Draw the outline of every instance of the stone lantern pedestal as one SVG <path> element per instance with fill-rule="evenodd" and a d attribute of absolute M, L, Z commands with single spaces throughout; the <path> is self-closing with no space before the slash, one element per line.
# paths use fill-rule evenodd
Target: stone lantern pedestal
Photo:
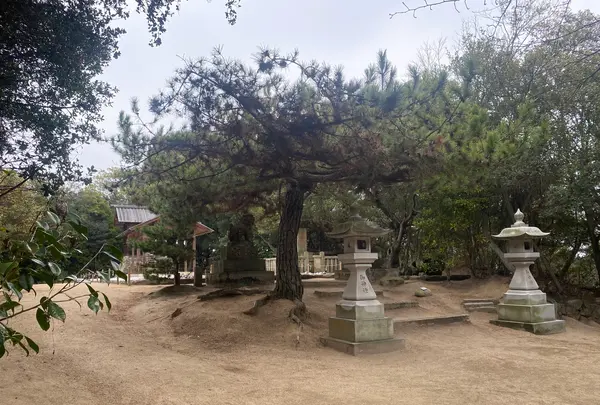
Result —
<path fill-rule="evenodd" d="M 507 251 L 504 255 L 505 260 L 514 265 L 515 271 L 508 290 L 504 295 L 503 302 L 497 307 L 498 320 L 490 320 L 491 324 L 525 330 L 537 334 L 549 334 L 565 332 L 565 321 L 556 319 L 555 305 L 546 302 L 546 294 L 542 292 L 531 273 L 529 268 L 541 254 L 533 251 L 533 239 L 549 235 L 535 227 L 531 227 L 523 222 L 524 215 L 519 209 L 515 215 L 516 222 L 509 228 L 505 228 L 499 235 L 493 235 L 494 238 L 507 241 Z"/>
<path fill-rule="evenodd" d="M 365 272 L 378 257 L 377 253 L 371 253 L 371 237 L 386 235 L 390 230 L 383 229 L 355 215 L 348 221 L 338 226 L 329 236 L 335 238 L 342 238 L 344 242 L 344 253 L 337 256 L 344 268 L 350 271 L 350 276 L 342 296 L 342 300 L 336 304 L 336 316 L 329 318 L 329 336 L 320 339 L 324 345 L 352 355 L 387 352 L 397 350 L 404 347 L 404 339 L 395 338 L 393 320 L 384 314 L 384 305 L 377 300 L 376 295 Z"/>

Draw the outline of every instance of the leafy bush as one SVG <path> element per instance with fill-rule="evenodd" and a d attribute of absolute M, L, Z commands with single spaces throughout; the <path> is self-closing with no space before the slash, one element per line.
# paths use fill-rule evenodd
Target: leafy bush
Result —
<path fill-rule="evenodd" d="M 76 246 L 87 240 L 87 228 L 82 225 L 78 217 L 72 216 L 63 223 L 56 214 L 49 212 L 45 221 L 38 221 L 30 239 L 25 241 L 10 239 L 5 250 L 0 251 L 0 358 L 6 354 L 8 345 L 18 346 L 29 355 L 29 349 L 39 353 L 39 347 L 33 340 L 9 326 L 10 319 L 35 311 L 35 316 L 40 328 L 46 331 L 50 328 L 50 322 L 52 318 L 65 322 L 66 313 L 59 303 L 87 299 L 87 306 L 96 313 L 105 307 L 110 310 L 111 304 L 107 296 L 95 290 L 90 284 L 86 284 L 89 293 L 73 297 L 67 293 L 86 281 L 82 277 L 90 273 L 88 267 L 99 255 L 107 255 L 117 277 L 127 279 L 126 275 L 119 270 L 119 264 L 122 259 L 122 254 L 115 246 L 103 245 L 89 261 L 74 274 L 68 274 L 63 268 L 73 256 L 81 253 Z M 35 286 L 38 282 L 49 286 L 48 294 L 40 298 L 39 303 L 25 308 L 21 303 L 23 291 L 36 293 Z M 93 271 L 92 273 L 110 283 L 109 268 L 104 271 Z"/>
<path fill-rule="evenodd" d="M 158 257 L 154 256 L 151 260 L 146 263 L 142 265 L 143 271 L 143 275 L 146 280 L 159 283 L 163 280 L 167 280 L 169 275 L 173 273 L 174 268 L 174 264 L 171 258 L 165 257 Z"/>
<path fill-rule="evenodd" d="M 446 267 L 445 261 L 438 259 L 425 259 L 421 265 L 419 270 L 428 275 L 442 275 Z"/>

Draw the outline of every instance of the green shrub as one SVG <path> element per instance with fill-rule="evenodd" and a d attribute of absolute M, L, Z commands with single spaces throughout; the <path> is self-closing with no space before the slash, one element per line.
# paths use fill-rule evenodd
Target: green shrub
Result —
<path fill-rule="evenodd" d="M 165 257 L 154 257 L 149 261 L 142 265 L 144 278 L 149 281 L 159 283 L 164 280 L 168 280 L 168 276 L 174 272 L 174 264 L 171 258 Z"/>

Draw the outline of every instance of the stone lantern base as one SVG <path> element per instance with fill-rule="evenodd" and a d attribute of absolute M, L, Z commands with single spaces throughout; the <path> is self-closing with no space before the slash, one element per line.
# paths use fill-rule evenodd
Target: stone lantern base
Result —
<path fill-rule="evenodd" d="M 391 352 L 404 347 L 404 339 L 394 337 L 393 319 L 384 316 L 384 305 L 374 298 L 373 300 L 355 301 L 343 300 L 336 304 L 336 316 L 329 318 L 329 336 L 321 339 L 321 343 L 336 350 L 353 355 Z"/>
<path fill-rule="evenodd" d="M 503 303 L 497 306 L 498 320 L 490 320 L 491 324 L 523 330 L 536 334 L 551 334 L 565 332 L 565 321 L 556 319 L 556 313 L 554 305 L 547 303 L 546 294 L 539 290 L 509 290 L 504 295 Z"/>

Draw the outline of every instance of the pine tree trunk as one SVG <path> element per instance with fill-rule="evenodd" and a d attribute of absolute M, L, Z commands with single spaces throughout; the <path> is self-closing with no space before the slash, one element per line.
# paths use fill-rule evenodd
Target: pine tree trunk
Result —
<path fill-rule="evenodd" d="M 393 243 L 391 255 L 390 268 L 401 268 L 401 263 L 400 256 L 402 252 L 402 242 L 404 238 L 404 224 L 405 223 L 401 222 L 398 228 L 394 230 L 396 236 Z"/>
<path fill-rule="evenodd" d="M 179 286 L 180 284 L 180 279 L 179 266 L 179 262 L 177 262 L 175 263 L 174 276 L 174 285 Z"/>
<path fill-rule="evenodd" d="M 300 272 L 298 265 L 297 240 L 297 235 L 299 230 L 303 209 L 305 190 L 296 185 L 290 185 L 286 193 L 279 226 L 279 235 L 276 259 L 276 286 L 272 297 L 293 300 L 302 300 L 303 292 L 303 287 Z"/>
<path fill-rule="evenodd" d="M 596 223 L 591 209 L 586 207 L 584 210 L 586 219 L 588 234 L 590 238 L 590 242 L 592 250 L 592 254 L 597 273 L 600 279 L 600 241 L 596 233 Z"/>

